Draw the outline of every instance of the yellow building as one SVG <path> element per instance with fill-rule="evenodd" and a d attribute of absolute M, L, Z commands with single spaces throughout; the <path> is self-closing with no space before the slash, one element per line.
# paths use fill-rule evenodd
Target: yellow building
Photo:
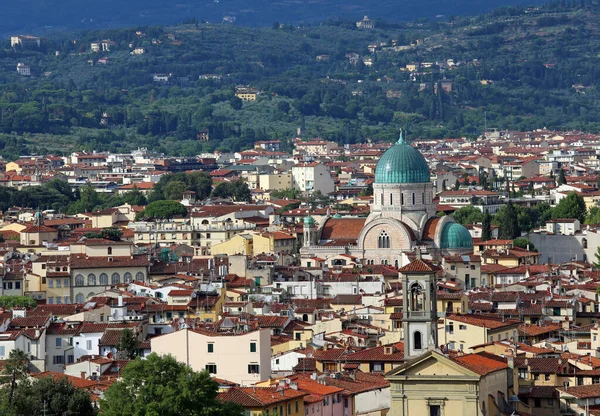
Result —
<path fill-rule="evenodd" d="M 294 251 L 296 240 L 295 236 L 279 231 L 267 232 L 260 234 L 253 234 L 253 250 L 254 254 L 283 253 L 281 252 L 290 253 Z"/>
<path fill-rule="evenodd" d="M 198 318 L 205 322 L 217 322 L 223 310 L 223 305 L 226 300 L 225 294 L 227 289 L 223 288 L 218 292 L 195 292 L 193 298 L 189 301 L 188 305 L 191 310 L 190 317 L 194 318 Z"/>
<path fill-rule="evenodd" d="M 445 316 L 443 324 L 438 326 L 438 337 L 440 345 L 446 345 L 447 349 L 467 352 L 471 352 L 473 347 L 479 345 L 495 341 L 499 341 L 515 337 L 518 333 L 518 329 L 521 322 L 517 320 L 505 319 L 499 317 L 453 314 Z"/>
<path fill-rule="evenodd" d="M 224 242 L 211 246 L 211 255 L 217 255 L 221 254 L 229 256 L 233 255 L 240 254 L 247 256 L 252 256 L 254 252 L 253 249 L 253 235 L 243 233 L 245 234 L 238 234 L 234 236 L 228 240 Z"/>
<path fill-rule="evenodd" d="M 291 388 L 280 389 L 277 387 L 233 387 L 225 393 L 219 394 L 218 399 L 224 402 L 233 402 L 243 407 L 247 416 L 262 416 L 266 415 L 289 416 L 305 416 L 304 398 L 308 393 Z"/>
<path fill-rule="evenodd" d="M 471 354 L 451 358 L 434 350 L 426 353 L 385 374 L 391 385 L 391 401 L 390 416 L 429 415 L 454 415 L 471 416 L 505 414 L 500 411 L 497 402 L 501 396 L 508 398 L 508 386 L 512 376 L 509 368 L 502 358 L 495 359 L 490 355 Z"/>
<path fill-rule="evenodd" d="M 244 101 L 255 101 L 257 98 L 258 92 L 256 89 L 248 87 L 236 87 L 236 91 L 235 96 L 239 98 Z"/>
<path fill-rule="evenodd" d="M 284 190 L 293 188 L 293 182 L 291 173 L 278 173 L 274 174 L 263 174 L 259 175 L 258 180 L 258 187 L 265 191 Z"/>

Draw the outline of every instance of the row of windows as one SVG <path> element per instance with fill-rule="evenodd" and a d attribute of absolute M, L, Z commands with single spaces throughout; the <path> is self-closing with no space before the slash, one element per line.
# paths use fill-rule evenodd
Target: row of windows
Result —
<path fill-rule="evenodd" d="M 380 203 L 383 207 L 385 204 L 385 197 L 384 193 L 380 193 Z M 400 205 L 405 205 L 405 197 L 404 193 L 400 193 Z M 393 195 L 391 192 L 389 195 L 389 206 L 393 206 L 394 204 L 394 200 Z M 416 194 L 413 192 L 411 195 L 411 201 L 412 205 L 416 205 Z M 422 198 L 421 202 L 424 203 L 422 204 L 427 203 L 426 198 L 426 193 L 422 193 Z M 428 197 L 430 203 L 432 199 L 431 193 L 428 194 L 429 198 Z"/>
<path fill-rule="evenodd" d="M 47 297 L 47 303 L 50 304 L 60 304 L 64 303 L 65 304 L 69 304 L 69 297 L 67 296 L 62 297 L 58 296 L 54 297 Z M 84 302 L 80 302 L 78 303 L 82 303 Z"/>
<path fill-rule="evenodd" d="M 208 343 L 207 346 L 207 352 L 210 353 L 214 353 L 215 351 L 215 344 L 213 343 Z M 256 342 L 250 342 L 250 346 L 249 350 L 251 353 L 255 353 L 257 350 L 257 346 Z"/>
<path fill-rule="evenodd" d="M 62 355 L 55 355 L 57 356 L 53 356 L 53 364 L 56 365 L 60 365 L 65 364 L 65 357 Z M 74 362 L 74 356 L 72 355 L 68 355 L 67 357 L 66 364 L 73 364 Z"/>
<path fill-rule="evenodd" d="M 94 286 L 98 285 L 103 286 L 108 286 L 109 282 L 108 275 L 105 273 L 100 274 L 98 280 L 95 274 L 92 273 L 87 276 L 87 286 Z M 86 281 L 83 275 L 79 274 L 75 276 L 75 286 L 86 286 Z M 113 285 L 121 283 L 121 277 L 119 273 L 113 273 L 110 280 L 110 284 Z M 123 276 L 124 277 L 123 282 L 126 283 L 131 283 L 133 280 L 133 275 L 127 271 Z M 136 275 L 136 280 L 141 281 L 145 279 L 145 274 L 139 271 Z"/>
<path fill-rule="evenodd" d="M 71 281 L 67 278 L 61 279 L 54 279 L 50 278 L 47 280 L 47 284 L 48 288 L 55 288 L 53 287 L 60 288 L 65 287 L 65 288 L 69 287 Z"/>
<path fill-rule="evenodd" d="M 164 234 L 159 234 L 161 235 L 156 235 L 156 239 L 159 240 L 168 240 L 167 236 Z M 138 240 L 143 240 L 144 238 L 144 234 L 138 234 L 137 237 Z M 205 233 L 205 238 L 209 239 L 211 238 L 211 234 L 209 233 Z M 183 239 L 187 239 L 189 235 L 185 234 L 182 234 L 181 238 Z M 196 239 L 200 239 L 202 238 L 200 233 L 196 233 Z M 171 234 L 171 239 L 177 239 L 177 234 Z M 154 236 L 149 235 L 149 239 L 154 240 Z M 190 234 L 190 238 L 194 238 L 194 233 Z"/>
<path fill-rule="evenodd" d="M 259 364 L 248 364 L 248 374 L 259 374 Z M 209 372 L 211 374 L 217 374 L 217 366 L 218 365 L 210 363 L 212 364 L 206 364 L 205 366 L 205 370 Z"/>
<path fill-rule="evenodd" d="M 21 282 L 19 281 L 12 282 L 8 281 L 9 282 L 3 282 L 3 288 L 6 290 L 12 290 L 13 288 L 16 290 L 20 290 L 21 288 Z"/>

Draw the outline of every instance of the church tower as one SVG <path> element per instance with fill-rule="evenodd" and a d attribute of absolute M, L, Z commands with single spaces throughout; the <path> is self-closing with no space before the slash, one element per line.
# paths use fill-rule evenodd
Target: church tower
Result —
<path fill-rule="evenodd" d="M 316 245 L 317 241 L 316 240 L 316 232 L 315 221 L 312 216 L 306 216 L 303 221 L 303 246 L 308 247 Z"/>
<path fill-rule="evenodd" d="M 421 260 L 419 251 L 417 249 L 417 259 L 408 264 L 400 269 L 403 295 L 403 312 L 404 354 L 405 360 L 412 359 L 438 347 L 437 336 L 437 318 L 436 277 L 434 268 Z"/>

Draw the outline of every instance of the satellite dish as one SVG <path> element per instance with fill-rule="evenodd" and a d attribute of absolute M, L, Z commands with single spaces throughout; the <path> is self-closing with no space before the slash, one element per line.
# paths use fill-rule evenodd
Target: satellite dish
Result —
<path fill-rule="evenodd" d="M 185 322 L 184 318 L 179 318 L 178 322 L 180 323 L 178 324 L 183 324 Z"/>
<path fill-rule="evenodd" d="M 468 309 L 468 314 L 473 314 L 473 311 L 470 309 Z"/>
<path fill-rule="evenodd" d="M 194 300 L 197 296 L 196 292 L 193 292 L 191 296 Z"/>
<path fill-rule="evenodd" d="M 596 398 L 595 400 L 595 404 L 600 404 L 600 398 Z"/>

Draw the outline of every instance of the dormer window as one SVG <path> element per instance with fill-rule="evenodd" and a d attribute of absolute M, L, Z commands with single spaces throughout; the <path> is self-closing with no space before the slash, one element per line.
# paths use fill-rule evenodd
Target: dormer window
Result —
<path fill-rule="evenodd" d="M 108 255 L 112 255 L 113 254 L 113 250 L 112 247 L 108 247 L 107 249 Z"/>

